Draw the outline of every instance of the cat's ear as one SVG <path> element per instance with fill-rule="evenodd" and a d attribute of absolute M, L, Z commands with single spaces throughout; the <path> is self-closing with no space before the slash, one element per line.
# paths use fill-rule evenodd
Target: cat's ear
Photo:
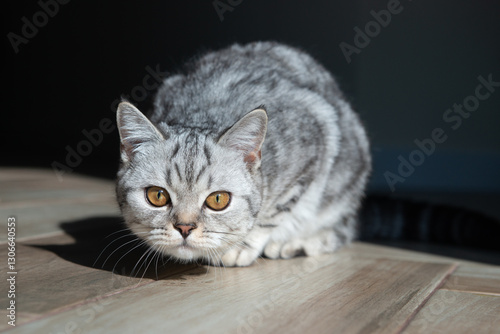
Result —
<path fill-rule="evenodd" d="M 267 113 L 263 108 L 258 108 L 248 113 L 237 122 L 222 135 L 218 142 L 222 146 L 241 151 L 243 154 L 244 160 L 251 168 L 257 168 L 260 166 L 261 154 L 261 148 L 264 141 L 267 129 L 267 124 L 268 120 Z"/>
<path fill-rule="evenodd" d="M 122 102 L 118 105 L 117 114 L 117 124 L 120 136 L 121 144 L 121 151 L 122 161 L 126 162 L 130 160 L 139 147 L 145 143 L 153 141 L 160 141 L 164 139 L 163 135 L 158 130 L 135 106 L 127 102 Z"/>

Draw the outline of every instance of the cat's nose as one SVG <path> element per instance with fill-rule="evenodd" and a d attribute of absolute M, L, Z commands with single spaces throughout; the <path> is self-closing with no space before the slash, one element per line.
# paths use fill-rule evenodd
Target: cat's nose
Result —
<path fill-rule="evenodd" d="M 176 223 L 175 225 L 174 223 L 174 228 L 181 233 L 182 237 L 185 239 L 187 238 L 193 229 L 197 228 L 197 225 L 193 223 L 185 224 L 187 223 Z"/>

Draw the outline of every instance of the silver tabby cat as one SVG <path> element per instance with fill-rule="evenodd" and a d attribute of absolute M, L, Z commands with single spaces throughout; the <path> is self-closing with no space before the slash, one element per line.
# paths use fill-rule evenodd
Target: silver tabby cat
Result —
<path fill-rule="evenodd" d="M 206 54 L 188 63 L 183 72 L 167 78 L 159 90 L 149 119 L 127 101 L 118 106 L 117 119 L 121 141 L 121 165 L 118 173 L 117 196 L 125 221 L 130 230 L 160 254 L 186 261 L 197 260 L 214 265 L 235 266 L 249 266 L 262 254 L 271 259 L 292 257 L 298 254 L 315 255 L 334 251 L 354 238 L 356 234 L 356 216 L 371 167 L 368 139 L 360 120 L 345 100 L 332 76 L 310 56 L 294 48 L 273 42 L 257 42 L 246 45 L 233 45 L 220 51 Z"/>

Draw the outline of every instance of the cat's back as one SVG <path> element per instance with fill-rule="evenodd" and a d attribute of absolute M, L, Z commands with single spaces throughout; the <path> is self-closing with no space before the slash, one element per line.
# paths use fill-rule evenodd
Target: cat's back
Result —
<path fill-rule="evenodd" d="M 181 73 L 167 78 L 157 95 L 151 120 L 156 123 L 165 122 L 169 124 L 210 130 L 219 133 L 233 124 L 245 114 L 256 107 L 264 105 L 269 114 L 270 122 L 283 122 L 287 123 L 299 120 L 304 116 L 305 109 L 296 110 L 301 101 L 307 104 L 307 99 L 314 99 L 314 93 L 330 101 L 335 100 L 340 93 L 330 74 L 310 56 L 300 50 L 274 42 L 257 42 L 244 45 L 235 44 L 220 51 L 207 53 L 190 61 Z"/>

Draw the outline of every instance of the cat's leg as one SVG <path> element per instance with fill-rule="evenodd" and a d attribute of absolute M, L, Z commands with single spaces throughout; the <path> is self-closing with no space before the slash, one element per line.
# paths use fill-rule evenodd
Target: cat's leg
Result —
<path fill-rule="evenodd" d="M 221 259 L 223 266 L 247 266 L 253 263 L 261 254 L 270 237 L 270 233 L 269 229 L 263 228 L 255 227 L 247 236 L 241 244 L 236 245 L 224 254 Z"/>

